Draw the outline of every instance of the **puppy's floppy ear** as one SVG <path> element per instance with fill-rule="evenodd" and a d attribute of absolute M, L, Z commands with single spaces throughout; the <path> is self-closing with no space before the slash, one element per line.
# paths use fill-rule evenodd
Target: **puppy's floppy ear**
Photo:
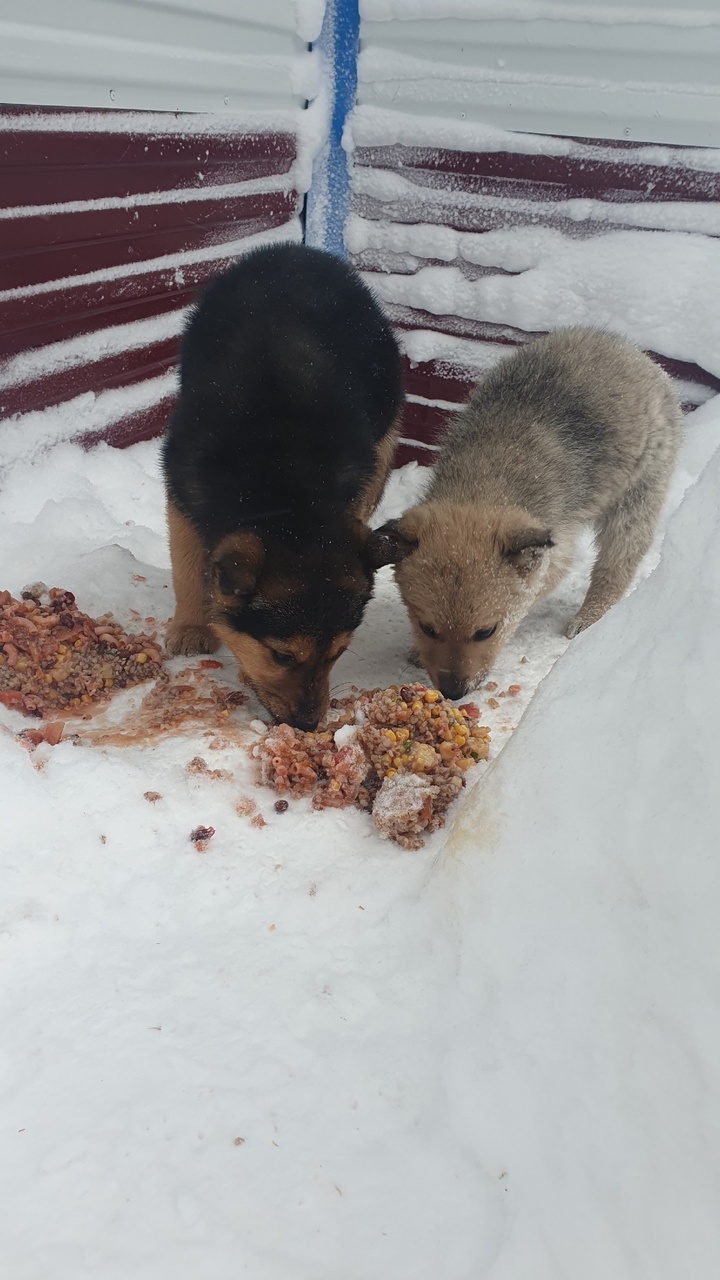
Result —
<path fill-rule="evenodd" d="M 225 537 L 212 554 L 211 564 L 214 592 L 223 604 L 229 607 L 241 605 L 247 601 L 254 592 L 264 559 L 264 546 L 259 536 L 251 532 L 242 532 Z"/>
<path fill-rule="evenodd" d="M 389 521 L 377 530 L 370 531 L 365 545 L 364 554 L 371 568 L 375 570 L 390 564 L 396 564 L 408 557 L 417 549 L 418 540 L 404 531 L 402 518 Z"/>
<path fill-rule="evenodd" d="M 516 570 L 522 576 L 528 576 L 539 566 L 545 554 L 555 545 L 550 530 L 537 527 L 529 527 L 499 534 L 498 545 L 500 553 Z"/>

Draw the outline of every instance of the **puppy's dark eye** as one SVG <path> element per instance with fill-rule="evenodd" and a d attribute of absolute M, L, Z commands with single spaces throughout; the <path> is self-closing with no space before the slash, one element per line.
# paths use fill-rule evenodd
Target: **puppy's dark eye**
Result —
<path fill-rule="evenodd" d="M 432 627 L 426 624 L 418 623 L 419 627 L 423 634 L 432 639 L 436 639 L 438 634 Z"/>
<path fill-rule="evenodd" d="M 297 665 L 297 659 L 290 653 L 286 653 L 271 649 L 269 651 L 275 663 L 281 667 L 288 668 Z"/>
<path fill-rule="evenodd" d="M 473 641 L 478 642 L 483 641 L 491 637 L 496 631 L 497 627 L 495 624 L 494 626 L 477 630 L 473 636 Z"/>

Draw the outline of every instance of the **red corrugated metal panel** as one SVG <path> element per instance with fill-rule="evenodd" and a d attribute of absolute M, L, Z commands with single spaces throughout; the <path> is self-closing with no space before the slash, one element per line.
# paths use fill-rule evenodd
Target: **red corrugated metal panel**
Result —
<path fill-rule="evenodd" d="M 421 224 L 475 233 L 527 226 L 553 228 L 576 240 L 627 227 L 653 227 L 651 205 L 676 206 L 679 212 L 666 223 L 675 230 L 697 230 L 703 217 L 697 206 L 705 206 L 712 222 L 713 206 L 720 206 L 720 176 L 715 165 L 706 170 L 697 164 L 697 151 L 684 153 L 682 148 L 654 147 L 654 160 L 645 144 L 574 139 L 568 155 L 526 153 L 521 150 L 460 151 L 425 145 L 358 146 L 354 153 L 352 213 L 361 219 L 393 229 L 392 248 L 361 248 L 350 255 L 369 283 L 385 273 L 408 277 L 427 267 L 452 267 L 468 280 L 511 274 L 500 263 L 479 265 L 456 255 L 453 259 L 419 256 L 410 231 Z M 463 401 L 480 372 L 500 351 L 527 341 L 534 332 L 439 311 L 431 312 L 401 302 L 385 301 L 386 310 L 399 333 L 432 332 L 465 340 L 468 361 L 432 360 L 407 365 L 408 404 L 401 458 L 432 462 L 432 448 L 453 410 L 449 406 Z M 687 404 L 697 403 L 692 390 L 720 392 L 720 379 L 699 366 L 650 354 L 687 388 Z M 568 201 L 593 201 L 593 208 L 568 207 Z M 628 210 L 642 206 L 641 221 Z M 473 346 L 483 355 L 471 359 Z"/>
<path fill-rule="evenodd" d="M 59 109 L 51 113 L 45 108 L 3 107 L 0 125 L 0 163 L 6 184 L 2 199 L 4 207 L 44 204 L 48 199 L 48 174 L 54 175 L 53 201 L 97 200 L 124 196 L 138 189 L 138 172 L 152 176 L 151 190 L 166 191 L 197 186 L 201 177 L 204 187 L 256 179 L 289 172 L 296 154 L 295 138 L 285 133 L 244 133 L 240 147 L 237 134 L 195 133 L 152 136 L 152 151 L 148 152 L 148 134 L 152 113 L 145 113 L 145 128 L 141 133 L 70 130 L 59 127 L 71 121 L 76 126 L 80 112 Z M 34 122 L 51 114 L 57 122 L 57 131 L 35 131 Z M 108 124 L 116 113 L 107 112 Z M 190 128 L 195 118 L 187 117 Z"/>
<path fill-rule="evenodd" d="M 18 108 L 0 109 L 0 411 L 4 416 L 37 410 L 82 396 L 153 381 L 173 367 L 183 311 L 207 277 L 229 263 L 242 250 L 248 237 L 266 233 L 298 239 L 301 198 L 292 179 L 297 139 L 289 132 L 237 131 L 237 126 L 200 116 L 175 116 L 169 130 L 165 113 L 135 113 L 125 130 L 118 130 L 115 113 Z M 165 383 L 157 383 L 163 397 L 149 408 L 123 416 L 121 397 L 111 399 L 115 415 L 99 433 L 124 444 L 160 431 L 169 405 Z"/>

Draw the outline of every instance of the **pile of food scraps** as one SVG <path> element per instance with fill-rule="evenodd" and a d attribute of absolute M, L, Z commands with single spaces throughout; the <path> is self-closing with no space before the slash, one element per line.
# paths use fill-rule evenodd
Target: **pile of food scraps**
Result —
<path fill-rule="evenodd" d="M 127 633 L 107 614 L 96 620 L 79 610 L 72 592 L 36 584 L 23 592 L 19 601 L 6 591 L 0 592 L 0 703 L 29 716 L 55 719 L 64 716 L 86 716 L 109 700 L 114 692 L 156 678 L 161 672 L 163 661 L 160 645 L 154 636 Z"/>
<path fill-rule="evenodd" d="M 332 705 L 339 715 L 318 732 L 304 732 L 283 724 L 271 729 L 251 750 L 259 766 L 260 781 L 277 791 L 295 796 L 312 795 L 313 808 L 342 807 L 353 804 L 370 812 L 380 834 L 407 849 L 422 848 L 421 832 L 433 832 L 444 824 L 446 811 L 463 786 L 467 769 L 489 756 L 490 730 L 478 724 L 478 709 L 472 705 L 456 707 L 435 690 L 418 683 L 364 692 Z"/>

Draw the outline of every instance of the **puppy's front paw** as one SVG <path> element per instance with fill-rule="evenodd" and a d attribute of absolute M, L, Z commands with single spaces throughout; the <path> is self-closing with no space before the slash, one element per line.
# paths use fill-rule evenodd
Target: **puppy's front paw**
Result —
<path fill-rule="evenodd" d="M 220 646 L 220 641 L 214 633 L 208 626 L 202 625 L 181 623 L 174 621 L 169 625 L 166 641 L 166 650 L 173 655 L 190 655 L 215 653 Z"/>
<path fill-rule="evenodd" d="M 601 614 L 594 614 L 588 615 L 582 609 L 567 623 L 564 634 L 568 639 L 572 639 L 595 622 Z"/>

